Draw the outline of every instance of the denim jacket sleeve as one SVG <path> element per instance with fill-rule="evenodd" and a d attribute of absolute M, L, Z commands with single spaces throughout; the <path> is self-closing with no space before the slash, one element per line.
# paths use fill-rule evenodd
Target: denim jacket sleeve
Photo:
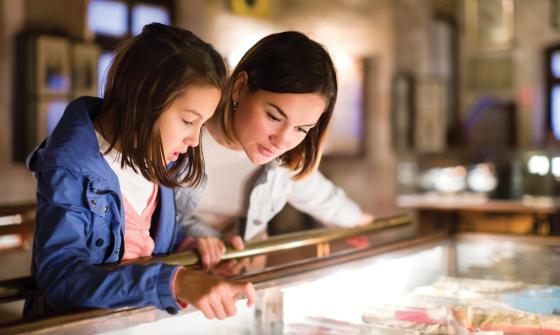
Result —
<path fill-rule="evenodd" d="M 37 211 L 33 261 L 34 274 L 40 289 L 58 310 L 67 310 L 73 307 L 84 307 L 107 308 L 130 306 L 142 307 L 152 305 L 170 312 L 180 309 L 172 294 L 171 281 L 177 267 L 163 264 L 139 265 L 125 265 L 110 269 L 96 266 L 91 262 L 92 250 L 96 243 L 91 241 L 92 231 L 104 224 L 115 224 L 89 208 L 86 197 L 87 185 L 87 177 L 67 169 L 57 168 L 40 171 L 35 174 L 38 182 L 37 191 Z"/>
<path fill-rule="evenodd" d="M 292 188 L 288 196 L 288 201 L 291 205 L 300 210 L 307 213 L 322 223 L 327 226 L 335 226 L 350 227 L 357 223 L 362 213 L 361 209 L 355 202 L 348 198 L 344 191 L 335 185 L 317 170 L 310 175 L 302 180 L 296 181 L 292 181 Z"/>
<path fill-rule="evenodd" d="M 175 202 L 177 214 L 177 221 L 180 225 L 187 236 L 195 237 L 204 237 L 208 236 L 217 237 L 221 237 L 221 234 L 213 228 L 205 223 L 193 214 L 200 201 L 206 181 L 206 177 L 201 186 L 195 188 L 191 187 L 180 187 L 175 189 Z"/>

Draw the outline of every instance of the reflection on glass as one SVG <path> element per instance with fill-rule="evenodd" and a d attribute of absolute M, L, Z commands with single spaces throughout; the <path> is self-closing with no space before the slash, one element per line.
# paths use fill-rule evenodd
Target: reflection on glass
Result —
<path fill-rule="evenodd" d="M 132 21 L 132 34 L 136 35 L 140 34 L 144 26 L 145 25 L 150 23 L 155 22 L 161 23 L 169 25 L 171 22 L 169 13 L 166 8 L 160 6 L 150 5 L 137 5 L 133 7 L 131 15 Z"/>
<path fill-rule="evenodd" d="M 552 54 L 550 62 L 551 64 L 551 69 L 550 69 L 555 78 L 560 78 L 560 51 L 557 51 Z"/>
<path fill-rule="evenodd" d="M 107 73 L 109 69 L 111 63 L 114 56 L 114 53 L 110 52 L 103 52 L 100 56 L 98 64 L 98 85 L 99 91 L 98 93 L 100 97 L 103 97 Z"/>
<path fill-rule="evenodd" d="M 310 316 L 318 316 L 342 321 L 360 323 L 362 313 L 371 307 L 396 302 L 398 298 L 402 296 L 416 285 L 425 285 L 434 281 L 442 275 L 441 261 L 443 257 L 443 248 L 439 246 L 430 249 L 421 251 L 413 255 L 377 262 L 359 269 L 342 270 L 316 280 L 282 289 L 283 297 L 283 320 L 285 324 L 299 322 Z"/>
<path fill-rule="evenodd" d="M 124 36 L 128 30 L 128 12 L 127 5 L 120 1 L 109 1 L 93 0 L 89 3 L 88 10 L 88 26 L 90 30 L 98 34 L 108 35 L 118 37 Z"/>

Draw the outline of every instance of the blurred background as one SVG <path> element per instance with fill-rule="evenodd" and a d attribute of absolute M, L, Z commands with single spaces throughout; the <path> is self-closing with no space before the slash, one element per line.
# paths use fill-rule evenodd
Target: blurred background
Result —
<path fill-rule="evenodd" d="M 114 50 L 123 40 L 139 33 L 144 24 L 156 21 L 186 28 L 213 44 L 232 68 L 247 49 L 267 34 L 287 30 L 302 31 L 325 46 L 332 55 L 339 75 L 340 91 L 328 147 L 320 169 L 368 211 L 379 217 L 407 210 L 423 215 L 428 212 L 428 220 L 454 220 L 474 229 L 479 221 L 493 222 L 495 230 L 506 232 L 556 234 L 556 196 L 560 178 L 560 50 L 560 1 L 551 0 L 207 0 L 148 1 L 144 0 L 0 0 L 0 203 L 7 225 L 14 223 L 14 215 L 34 205 L 35 181 L 24 165 L 25 157 L 53 128 L 68 102 L 80 95 L 100 95 Z M 282 224 L 271 225 L 272 234 L 315 225 L 309 218 L 303 218 L 287 209 Z M 11 236 L 3 241 L 22 245 L 21 236 Z M 456 214 L 475 211 L 476 216 L 464 219 Z M 0 235 L 5 236 L 14 231 L 7 228 Z"/>

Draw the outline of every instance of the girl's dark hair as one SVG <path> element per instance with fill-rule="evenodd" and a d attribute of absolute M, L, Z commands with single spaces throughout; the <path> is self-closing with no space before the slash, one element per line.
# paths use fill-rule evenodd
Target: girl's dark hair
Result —
<path fill-rule="evenodd" d="M 127 41 L 119 49 L 110 67 L 104 92 L 104 102 L 101 113 L 111 111 L 114 115 L 114 135 L 108 140 L 110 144 L 109 151 L 119 142 L 121 157 L 121 166 L 129 166 L 149 180 L 168 187 L 175 187 L 185 183 L 192 186 L 198 185 L 204 176 L 204 163 L 201 147 L 190 147 L 186 153 L 179 156 L 178 160 L 168 169 L 165 159 L 159 131 L 156 122 L 164 110 L 191 85 L 210 86 L 222 89 L 225 81 L 226 71 L 222 56 L 209 44 L 204 42 L 191 32 L 179 28 L 156 23 L 144 26 L 141 34 Z"/>
<path fill-rule="evenodd" d="M 227 141 L 235 141 L 235 132 L 233 126 L 234 111 L 232 104 L 232 94 L 235 81 L 241 72 L 245 71 L 248 76 L 248 88 L 249 92 L 261 90 L 277 93 L 316 93 L 326 98 L 326 106 L 315 127 L 311 128 L 302 143 L 279 157 L 283 165 L 297 172 L 293 179 L 299 179 L 311 173 L 319 163 L 322 151 L 325 143 L 327 130 L 336 101 L 338 87 L 334 65 L 328 53 L 323 46 L 299 32 L 289 31 L 267 36 L 255 44 L 242 58 L 232 74 L 226 87 L 216 113 L 221 123 Z"/>

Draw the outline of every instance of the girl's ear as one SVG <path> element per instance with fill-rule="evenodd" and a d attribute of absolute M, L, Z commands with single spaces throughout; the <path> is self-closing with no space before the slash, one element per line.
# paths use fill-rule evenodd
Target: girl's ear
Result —
<path fill-rule="evenodd" d="M 243 92 L 246 87 L 248 79 L 248 75 L 246 71 L 241 71 L 237 76 L 237 77 L 234 82 L 232 90 L 232 99 L 234 102 L 238 102 Z"/>

